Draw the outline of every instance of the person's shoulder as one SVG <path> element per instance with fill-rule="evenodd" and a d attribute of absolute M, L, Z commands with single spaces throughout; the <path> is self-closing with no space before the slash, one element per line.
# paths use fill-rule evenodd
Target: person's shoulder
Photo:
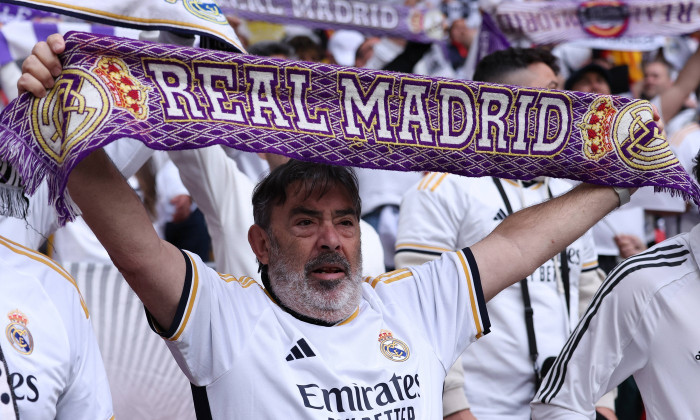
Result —
<path fill-rule="evenodd" d="M 688 234 L 683 234 L 669 239 L 656 245 L 641 253 L 627 259 L 622 262 L 612 270 L 601 288 L 605 288 L 616 291 L 618 295 L 639 299 L 640 297 L 649 298 L 663 288 L 674 282 L 681 280 L 689 274 L 697 272 L 698 268 L 690 246 Z"/>
<path fill-rule="evenodd" d="M 7 238 L 0 236 L 0 259 L 2 260 L 3 270 L 11 271 L 24 278 L 36 282 L 37 287 L 43 288 L 55 305 L 61 306 L 65 304 L 72 305 L 74 301 L 79 303 L 80 308 L 84 313 L 86 318 L 89 318 L 89 311 L 76 282 L 69 272 L 58 263 L 44 254 L 23 246 Z"/>
<path fill-rule="evenodd" d="M 368 290 L 367 286 L 372 289 L 376 289 L 384 285 L 397 284 L 402 280 L 409 279 L 413 277 L 413 271 L 409 268 L 403 268 L 385 273 L 378 276 L 369 276 L 364 278 L 363 281 L 365 289 Z"/>
<path fill-rule="evenodd" d="M 7 238 L 0 236 L 0 256 L 3 260 L 4 269 L 14 269 L 27 275 L 41 279 L 45 277 L 64 279 L 66 283 L 75 286 L 75 282 L 69 273 L 60 264 L 44 254 L 24 246 Z"/>
<path fill-rule="evenodd" d="M 427 194 L 441 196 L 464 195 L 465 193 L 494 188 L 493 180 L 489 177 L 467 177 L 455 174 L 432 172 L 427 174 L 412 188 L 407 191 L 407 195 L 412 194 L 416 195 L 421 194 Z"/>

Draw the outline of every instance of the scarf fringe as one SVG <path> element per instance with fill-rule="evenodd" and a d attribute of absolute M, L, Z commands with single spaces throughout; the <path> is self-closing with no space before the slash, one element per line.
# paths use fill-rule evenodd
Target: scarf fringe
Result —
<path fill-rule="evenodd" d="M 654 186 L 654 193 L 665 193 L 669 194 L 673 197 L 680 197 L 686 202 L 694 202 L 696 206 L 700 207 L 700 198 L 696 198 L 700 196 L 700 187 L 695 183 L 691 184 L 692 194 L 683 190 L 662 186 Z"/>
<path fill-rule="evenodd" d="M 24 219 L 26 218 L 28 212 L 29 200 L 23 195 L 23 188 L 19 187 L 14 187 L 6 185 L 0 185 L 0 215 L 17 218 Z"/>
<path fill-rule="evenodd" d="M 32 196 L 45 179 L 49 188 L 49 200 L 46 204 L 54 207 L 57 213 L 58 221 L 61 226 L 74 219 L 81 214 L 79 209 L 68 195 L 67 186 L 67 178 L 58 176 L 48 176 L 53 172 L 41 163 L 28 145 L 13 132 L 5 126 L 0 124 L 0 155 L 2 159 L 10 164 L 21 180 L 18 186 L 11 186 L 7 185 L 1 186 L 0 197 L 3 203 L 0 207 L 0 214 L 5 216 L 25 218 L 28 210 L 29 200 L 25 195 Z"/>

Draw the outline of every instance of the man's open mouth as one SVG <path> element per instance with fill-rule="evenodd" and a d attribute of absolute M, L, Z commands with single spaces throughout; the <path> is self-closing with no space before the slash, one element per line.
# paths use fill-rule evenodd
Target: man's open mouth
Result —
<path fill-rule="evenodd" d="M 350 265 L 346 258 L 340 254 L 336 253 L 325 253 L 327 254 L 322 254 L 314 258 L 305 265 L 305 270 L 307 274 L 312 274 L 330 277 L 331 280 L 334 275 L 344 274 L 347 275 L 350 271 Z"/>
<path fill-rule="evenodd" d="M 324 267 L 319 267 L 312 270 L 312 272 L 317 273 L 344 273 L 345 271 L 344 269 L 340 267 L 330 266 L 322 266 Z"/>

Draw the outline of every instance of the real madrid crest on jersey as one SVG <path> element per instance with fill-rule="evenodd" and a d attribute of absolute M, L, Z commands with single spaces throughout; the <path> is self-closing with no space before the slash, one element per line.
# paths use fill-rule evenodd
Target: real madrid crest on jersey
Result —
<path fill-rule="evenodd" d="M 199 18 L 203 19 L 216 24 L 229 25 L 226 17 L 215 1 L 199 0 L 182 0 L 182 3 L 188 12 Z M 178 0 L 164 0 L 174 5 Z"/>
<path fill-rule="evenodd" d="M 13 348 L 23 354 L 27 355 L 31 354 L 34 348 L 33 343 L 33 338 L 29 330 L 27 329 L 28 319 L 25 315 L 18 310 L 15 310 L 7 314 L 10 322 L 6 329 L 6 336 Z"/>
<path fill-rule="evenodd" d="M 404 342 L 394 337 L 391 331 L 381 329 L 378 340 L 380 344 L 380 350 L 383 355 L 389 359 L 396 362 L 402 362 L 408 359 L 410 355 L 410 351 L 408 345 Z"/>

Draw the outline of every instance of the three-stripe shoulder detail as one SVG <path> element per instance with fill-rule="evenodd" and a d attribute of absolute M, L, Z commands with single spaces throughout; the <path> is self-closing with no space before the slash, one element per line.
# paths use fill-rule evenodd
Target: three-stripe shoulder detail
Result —
<path fill-rule="evenodd" d="M 666 267 L 678 267 L 688 260 L 689 250 L 680 243 L 656 248 L 629 258 L 618 265 L 609 275 L 607 279 L 601 286 L 591 302 L 588 309 L 581 319 L 576 329 L 571 335 L 565 344 L 560 355 L 557 359 L 539 393 L 538 400 L 543 403 L 548 403 L 555 397 L 562 388 L 567 372 L 567 366 L 574 353 L 605 298 L 623 281 L 632 273 L 642 269 Z"/>
<path fill-rule="evenodd" d="M 380 283 L 388 284 L 408 278 L 413 276 L 412 272 L 408 269 L 401 269 L 392 271 L 373 278 L 368 276 L 364 281 L 374 288 Z"/>
<path fill-rule="evenodd" d="M 422 191 L 420 190 L 429 191 L 435 191 L 437 188 L 443 181 L 447 177 L 447 173 L 431 172 L 423 177 L 423 178 L 419 183 L 416 190 Z"/>
<path fill-rule="evenodd" d="M 41 253 L 10 240 L 4 237 L 0 236 L 0 245 L 5 247 L 12 252 L 29 258 L 46 266 L 68 281 L 68 282 L 74 286 L 78 294 L 81 306 L 85 314 L 86 318 L 89 318 L 89 312 L 86 304 L 76 282 L 70 274 L 61 266 L 57 262 Z"/>
<path fill-rule="evenodd" d="M 244 289 L 249 287 L 253 285 L 258 285 L 255 279 L 248 276 L 244 276 L 236 277 L 232 275 L 228 274 L 218 273 L 221 279 L 228 283 L 234 282 L 240 285 Z"/>

